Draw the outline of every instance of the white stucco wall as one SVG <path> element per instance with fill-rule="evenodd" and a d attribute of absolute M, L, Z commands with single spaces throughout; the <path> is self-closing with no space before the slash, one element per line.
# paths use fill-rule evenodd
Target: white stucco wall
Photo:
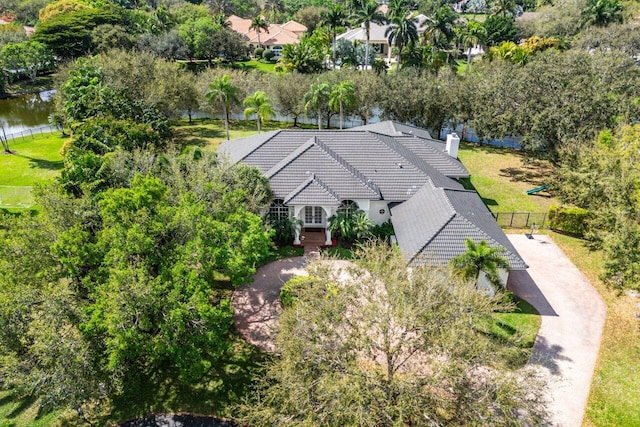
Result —
<path fill-rule="evenodd" d="M 375 225 L 380 225 L 389 220 L 390 218 L 390 214 L 388 206 L 386 201 L 371 201 L 369 207 L 368 216 L 371 222 Z M 384 214 L 379 212 L 384 209 Z"/>
<path fill-rule="evenodd" d="M 481 272 L 479 277 L 478 284 L 478 289 L 485 291 L 485 290 L 491 295 L 495 295 L 495 291 L 494 287 L 488 280 L 485 273 Z M 509 276 L 509 271 L 507 270 L 500 269 L 499 274 L 501 281 L 505 287 Z"/>

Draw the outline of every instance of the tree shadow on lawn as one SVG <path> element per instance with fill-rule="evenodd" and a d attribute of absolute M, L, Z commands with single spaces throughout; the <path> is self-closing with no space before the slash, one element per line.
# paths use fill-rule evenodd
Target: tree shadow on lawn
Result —
<path fill-rule="evenodd" d="M 61 170 L 64 165 L 63 160 L 51 160 L 35 158 L 28 156 L 16 153 L 14 153 L 15 156 L 29 160 L 29 167 L 33 169 L 54 170 Z"/>
<path fill-rule="evenodd" d="M 152 372 L 140 372 L 135 378 L 129 378 L 125 393 L 113 400 L 114 407 L 110 418 L 116 421 L 128 420 L 145 416 L 151 413 L 174 412 L 182 412 L 229 417 L 234 415 L 230 411 L 248 394 L 256 380 L 263 372 L 265 363 L 271 356 L 250 345 L 236 334 L 232 334 L 233 343 L 224 360 L 212 365 L 208 373 L 194 381 L 180 381 L 173 369 L 159 370 Z"/>

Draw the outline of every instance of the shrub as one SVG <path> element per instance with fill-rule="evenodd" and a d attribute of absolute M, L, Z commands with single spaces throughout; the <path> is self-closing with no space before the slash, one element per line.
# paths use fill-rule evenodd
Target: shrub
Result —
<path fill-rule="evenodd" d="M 265 50 L 262 55 L 262 58 L 266 60 L 266 61 L 270 61 L 274 58 L 275 54 L 276 53 L 271 50 Z"/>
<path fill-rule="evenodd" d="M 256 48 L 254 51 L 254 55 L 256 59 L 260 59 L 262 56 L 265 50 L 262 48 Z"/>
<path fill-rule="evenodd" d="M 291 279 L 285 283 L 282 287 L 280 291 L 280 300 L 284 308 L 288 308 L 293 306 L 295 302 L 299 295 L 300 290 L 309 287 L 313 284 L 316 279 L 310 276 L 298 276 Z"/>
<path fill-rule="evenodd" d="M 549 227 L 554 230 L 574 235 L 576 236 L 583 237 L 586 230 L 588 220 L 590 216 L 590 212 L 588 210 L 576 207 L 566 206 L 556 207 L 558 206 L 551 206 L 549 210 Z"/>
<path fill-rule="evenodd" d="M 376 225 L 372 227 L 369 231 L 372 237 L 377 238 L 389 242 L 389 237 L 395 234 L 393 227 L 390 220 L 389 220 L 384 223 L 380 225 Z"/>

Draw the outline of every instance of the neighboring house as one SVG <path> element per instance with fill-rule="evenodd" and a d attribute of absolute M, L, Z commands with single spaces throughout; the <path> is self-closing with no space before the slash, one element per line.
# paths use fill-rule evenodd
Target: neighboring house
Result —
<path fill-rule="evenodd" d="M 374 23 L 370 23 L 370 45 L 374 52 L 379 55 L 391 59 L 393 56 L 388 42 L 388 38 L 385 34 L 388 27 L 389 28 L 390 24 L 381 25 Z M 363 44 L 366 43 L 366 33 L 365 28 L 362 26 L 350 30 L 337 36 L 337 40 L 345 39 L 352 43 L 356 41 Z M 417 20 L 417 26 L 418 34 L 422 35 L 426 29 L 427 25 L 427 16 L 420 14 L 416 16 Z"/>
<path fill-rule="evenodd" d="M 268 31 L 261 31 L 259 35 L 260 43 L 264 49 L 272 50 L 276 53 L 276 57 L 280 57 L 282 49 L 285 45 L 299 43 L 301 37 L 307 32 L 307 27 L 295 21 L 289 21 L 284 24 L 269 24 Z M 258 47 L 258 33 L 254 30 L 250 29 L 251 25 L 251 19 L 247 19 L 232 15 L 228 19 L 231 25 L 231 29 L 248 38 L 248 42 L 252 50 Z"/>
<path fill-rule="evenodd" d="M 422 264 L 445 265 L 454 257 L 465 251 L 464 239 L 470 238 L 476 241 L 485 240 L 491 245 L 502 247 L 512 269 L 523 269 L 527 266 L 497 224 L 492 215 L 475 191 L 466 190 L 456 179 L 469 177 L 469 173 L 457 159 L 459 138 L 450 135 L 447 144 L 433 139 L 426 130 L 394 122 L 388 121 L 345 130 L 280 130 L 225 142 L 220 146 L 219 153 L 229 156 L 232 162 L 242 162 L 257 167 L 269 179 L 274 200 L 269 209 L 270 216 L 283 219 L 294 217 L 303 223 L 296 233 L 294 244 L 299 244 L 307 231 L 324 232 L 326 246 L 332 244 L 331 232 L 327 228 L 330 217 L 342 210 L 358 208 L 365 212 L 371 222 L 377 225 L 392 220 L 398 244 L 409 264 Z"/>

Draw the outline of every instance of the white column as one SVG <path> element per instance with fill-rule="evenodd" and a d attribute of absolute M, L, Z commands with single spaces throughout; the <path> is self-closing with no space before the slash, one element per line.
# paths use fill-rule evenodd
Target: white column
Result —
<path fill-rule="evenodd" d="M 330 229 L 327 226 L 325 229 L 326 238 L 325 245 L 330 246 L 332 245 L 332 238 Z"/>
<path fill-rule="evenodd" d="M 332 245 L 332 240 L 331 233 L 329 229 L 329 218 L 333 215 L 333 211 L 331 207 L 324 206 L 322 207 L 324 211 L 326 216 L 325 223 L 325 245 Z"/>

